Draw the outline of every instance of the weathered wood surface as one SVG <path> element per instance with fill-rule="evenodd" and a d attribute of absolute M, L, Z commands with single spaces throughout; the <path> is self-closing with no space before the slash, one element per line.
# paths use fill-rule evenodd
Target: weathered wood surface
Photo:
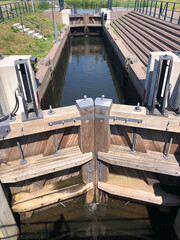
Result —
<path fill-rule="evenodd" d="M 171 132 L 158 131 L 158 130 L 136 128 L 136 141 L 135 148 L 137 152 L 142 152 L 146 153 L 147 151 L 162 152 L 160 153 L 167 152 L 167 148 L 169 144 L 172 134 Z M 122 126 L 118 125 L 111 125 L 111 144 L 123 146 L 127 146 L 130 148 L 132 147 L 133 129 L 133 127 Z M 170 154 L 180 155 L 180 133 L 175 133 L 173 137 L 173 140 L 170 151 Z"/>
<path fill-rule="evenodd" d="M 93 184 L 91 183 L 87 183 L 89 184 L 76 184 L 66 188 L 62 189 L 54 189 L 54 184 L 50 184 L 45 186 L 42 190 L 37 191 L 33 193 L 27 193 L 23 192 L 18 194 L 14 196 L 12 208 L 14 212 L 24 212 L 33 210 L 42 207 L 58 202 L 60 202 L 71 198 L 76 197 L 85 193 L 93 188 Z"/>
<path fill-rule="evenodd" d="M 147 153 L 139 152 L 134 153 L 134 154 L 130 153 L 130 151 L 128 147 L 119 146 L 115 145 L 111 145 L 110 149 L 108 153 L 99 152 L 98 154 L 98 158 L 103 161 L 110 164 L 120 166 L 148 171 L 153 172 L 161 173 L 174 176 L 180 176 L 180 157 L 179 155 L 175 156 L 174 155 L 170 155 L 170 159 L 166 159 L 164 158 L 162 153 L 155 152 L 151 151 L 147 151 Z"/>
<path fill-rule="evenodd" d="M 71 106 L 59 108 L 54 109 L 55 113 L 56 114 L 50 115 L 46 113 L 50 110 L 44 110 L 43 112 L 44 118 L 42 119 L 35 120 L 22 122 L 21 119 L 21 115 L 17 115 L 15 121 L 10 123 L 11 131 L 5 139 L 9 139 L 33 134 L 38 133 L 44 132 L 61 128 L 72 126 L 79 126 L 82 122 L 79 120 L 75 122 L 74 121 L 67 123 L 50 126 L 48 126 L 48 123 L 73 118 L 80 117 L 79 111 L 75 105 L 74 105 L 72 106 Z M 0 139 L 1 142 L 3 140 L 1 139 Z"/>
<path fill-rule="evenodd" d="M 172 206 L 178 206 L 180 203 L 180 197 L 174 196 L 176 195 L 169 194 L 165 192 L 161 189 L 159 184 L 154 184 L 156 185 L 151 186 L 145 183 L 142 179 L 138 179 L 122 176 L 111 174 L 107 183 L 102 182 L 98 182 L 98 188 L 101 190 L 113 195 L 118 196 L 139 200 L 145 202 L 161 205 Z"/>
<path fill-rule="evenodd" d="M 32 178 L 40 176 L 51 173 L 56 172 L 70 168 L 76 167 L 81 165 L 84 164 L 92 159 L 92 153 L 90 153 L 82 154 L 79 148 L 80 147 L 71 147 L 73 148 L 68 148 L 61 150 L 61 155 L 58 157 L 54 157 L 54 155 L 43 157 L 42 155 L 26 158 L 27 162 L 28 163 L 24 165 L 20 165 L 20 159 L 18 160 L 13 161 L 8 165 L 1 165 L 0 170 L 0 178 L 1 182 L 5 183 L 9 183 L 18 182 L 23 180 Z"/>
<path fill-rule="evenodd" d="M 111 109 L 110 116 L 127 118 L 128 119 L 133 119 L 142 120 L 142 123 L 138 123 L 128 122 L 116 120 L 110 120 L 110 124 L 114 124 L 127 126 L 131 126 L 140 128 L 144 128 L 157 130 L 180 133 L 180 122 L 179 117 L 175 116 L 172 111 L 168 113 L 168 117 L 149 115 L 146 114 L 146 109 L 145 107 L 141 107 L 142 111 L 138 112 L 134 111 L 134 106 L 125 105 L 119 104 L 113 104 L 112 108 Z"/>
<path fill-rule="evenodd" d="M 4 193 L 1 183 L 0 185 L 0 239 L 2 239 L 17 240 L 18 238 L 19 230 L 17 226 L 12 213 L 10 207 L 4 194 Z"/>

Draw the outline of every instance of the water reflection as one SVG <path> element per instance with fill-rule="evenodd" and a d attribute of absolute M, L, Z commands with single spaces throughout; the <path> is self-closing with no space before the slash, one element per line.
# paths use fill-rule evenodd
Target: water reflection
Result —
<path fill-rule="evenodd" d="M 43 109 L 47 108 L 50 104 L 54 107 L 73 105 L 76 99 L 83 98 L 84 95 L 90 96 L 94 99 L 99 96 L 105 95 L 108 98 L 112 98 L 114 103 L 124 103 L 124 98 L 118 82 L 119 80 L 112 67 L 111 63 L 109 59 L 103 42 L 100 37 L 90 37 L 86 38 L 83 37 L 79 38 L 72 38 L 66 52 L 63 56 L 63 62 L 61 58 L 54 75 L 54 80 L 53 87 L 51 83 L 43 99 L 42 104 Z"/>

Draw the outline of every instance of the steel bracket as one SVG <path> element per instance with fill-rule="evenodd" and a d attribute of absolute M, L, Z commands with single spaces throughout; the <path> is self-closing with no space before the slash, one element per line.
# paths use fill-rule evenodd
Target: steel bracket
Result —
<path fill-rule="evenodd" d="M 88 164 L 88 174 L 89 182 L 93 181 L 92 180 L 92 170 L 91 172 L 92 165 L 92 161 L 89 161 Z"/>
<path fill-rule="evenodd" d="M 3 139 L 7 137 L 7 136 L 11 131 L 11 130 L 10 126 L 9 121 L 2 121 L 4 122 L 0 122 L 0 139 Z"/>
<path fill-rule="evenodd" d="M 117 121 L 115 120 L 126 122 L 124 123 L 130 122 L 137 123 L 141 123 L 144 121 L 139 119 L 126 118 L 113 116 L 109 116 L 96 114 L 95 117 L 96 118 L 100 118 L 112 120 Z"/>
<path fill-rule="evenodd" d="M 99 160 L 99 180 L 101 183 L 102 179 L 102 161 Z"/>
<path fill-rule="evenodd" d="M 48 123 L 48 126 L 58 125 L 59 124 L 63 124 L 64 125 L 66 123 L 79 121 L 78 120 L 90 119 L 95 117 L 94 116 L 92 113 L 91 115 L 87 115 L 80 117 L 73 118 L 67 119 L 62 120 Z"/>

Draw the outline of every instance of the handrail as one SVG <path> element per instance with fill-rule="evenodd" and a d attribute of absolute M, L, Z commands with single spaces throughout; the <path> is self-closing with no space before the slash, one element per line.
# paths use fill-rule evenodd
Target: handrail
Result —
<path fill-rule="evenodd" d="M 175 8 L 178 6 L 179 9 L 180 5 L 180 2 L 169 2 L 158 0 L 135 0 L 135 5 L 134 10 L 141 13 L 154 17 L 158 18 L 162 20 L 167 21 L 171 23 L 176 23 L 174 24 L 180 25 L 180 10 Z M 169 7 L 171 3 L 172 7 L 172 8 Z M 174 15 L 176 14 L 177 16 Z"/>
<path fill-rule="evenodd" d="M 30 22 L 35 25 L 41 27 L 39 28 L 44 29 L 44 27 L 26 18 L 22 17 L 22 15 L 16 14 L 16 16 L 19 16 L 21 20 L 21 22 L 17 21 L 16 22 L 20 23 L 22 27 L 23 33 L 24 31 L 24 29 L 22 19 L 24 19 L 29 22 Z M 34 29 L 34 28 L 27 25 L 25 26 L 29 28 L 30 28 L 30 29 L 35 31 L 43 35 L 42 29 L 41 31 L 40 31 L 36 29 Z M 6 10 L 7 11 L 11 12 L 11 13 L 13 12 L 9 10 L 2 7 L 0 7 Z M 11 24 L 4 20 L 2 21 L 6 23 L 7 23 L 11 25 Z M 11 18 L 9 19 L 13 19 L 15 18 Z"/>
<path fill-rule="evenodd" d="M 40 28 L 44 29 L 44 27 L 37 23 L 32 21 L 33 20 L 30 20 L 17 13 L 16 16 L 19 16 L 24 19 L 32 23 L 32 24 L 36 24 L 35 25 L 40 27 Z M 10 10 L 5 8 L 0 5 L 0 7 L 8 11 L 9 12 L 14 13 Z"/>

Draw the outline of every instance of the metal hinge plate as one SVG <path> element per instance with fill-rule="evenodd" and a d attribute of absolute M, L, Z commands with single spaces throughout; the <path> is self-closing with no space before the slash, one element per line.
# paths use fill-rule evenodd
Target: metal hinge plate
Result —
<path fill-rule="evenodd" d="M 11 131 L 11 130 L 10 126 L 9 121 L 3 121 L 5 122 L 0 122 L 0 139 L 4 139 Z"/>

